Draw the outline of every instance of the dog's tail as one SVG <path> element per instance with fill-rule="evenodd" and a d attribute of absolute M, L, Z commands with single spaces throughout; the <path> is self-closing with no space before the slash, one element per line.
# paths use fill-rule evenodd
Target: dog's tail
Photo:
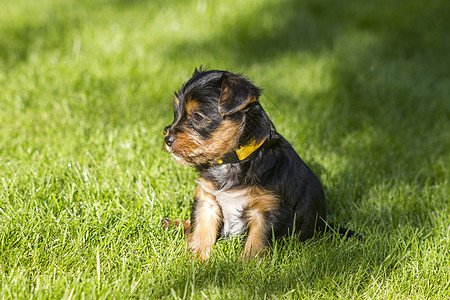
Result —
<path fill-rule="evenodd" d="M 327 231 L 331 231 L 337 233 L 342 237 L 345 238 L 355 238 L 361 241 L 363 240 L 363 236 L 361 234 L 357 233 L 354 231 L 353 230 L 338 226 L 332 223 L 327 223 L 326 226 L 328 227 L 324 230 Z"/>

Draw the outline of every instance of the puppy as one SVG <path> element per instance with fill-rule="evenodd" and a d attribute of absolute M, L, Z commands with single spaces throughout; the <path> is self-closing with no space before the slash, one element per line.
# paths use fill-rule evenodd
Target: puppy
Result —
<path fill-rule="evenodd" d="M 174 122 L 165 128 L 164 147 L 179 164 L 195 167 L 199 175 L 190 220 L 183 222 L 184 230 L 187 235 L 187 249 L 201 260 L 207 260 L 212 247 L 219 238 L 226 238 L 239 235 L 245 235 L 244 257 L 251 258 L 260 253 L 269 245 L 273 237 L 277 239 L 295 232 L 301 241 L 311 238 L 315 231 L 323 232 L 325 228 L 326 209 L 323 189 L 319 180 L 286 140 L 278 133 L 259 101 L 261 90 L 245 77 L 225 71 L 212 70 L 208 71 L 195 70 L 194 74 L 175 95 L 173 100 Z M 165 218 L 162 223 L 167 226 L 173 222 Z M 179 219 L 172 223 L 179 224 Z"/>

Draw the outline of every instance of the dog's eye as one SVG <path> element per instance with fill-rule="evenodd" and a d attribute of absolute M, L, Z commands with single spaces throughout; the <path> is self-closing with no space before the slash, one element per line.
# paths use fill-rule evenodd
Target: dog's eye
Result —
<path fill-rule="evenodd" d="M 204 116 L 197 112 L 196 112 L 194 113 L 193 113 L 192 117 L 194 121 L 199 122 L 203 120 L 204 118 Z"/>

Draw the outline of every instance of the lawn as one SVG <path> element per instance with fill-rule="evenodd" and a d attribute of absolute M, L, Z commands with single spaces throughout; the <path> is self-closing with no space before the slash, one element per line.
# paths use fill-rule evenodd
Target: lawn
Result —
<path fill-rule="evenodd" d="M 375 1 L 289 0 L 213 1 L 65 0 L 0 0 L 0 299 L 222 298 L 229 299 L 267 298 L 308 299 L 449 299 L 450 291 L 450 183 L 450 6 L 447 0 Z M 265 90 L 261 102 L 276 126 L 319 177 L 326 189 L 328 220 L 364 234 L 364 241 L 343 240 L 331 232 L 302 243 L 289 238 L 275 244 L 272 257 L 246 262 L 238 259 L 242 248 L 239 239 L 217 243 L 208 265 L 190 260 L 184 253 L 184 239 L 181 233 L 162 230 L 160 223 L 162 217 L 188 218 L 196 175 L 194 170 L 175 164 L 162 147 L 163 128 L 172 122 L 172 95 L 199 65 L 243 73 Z"/>

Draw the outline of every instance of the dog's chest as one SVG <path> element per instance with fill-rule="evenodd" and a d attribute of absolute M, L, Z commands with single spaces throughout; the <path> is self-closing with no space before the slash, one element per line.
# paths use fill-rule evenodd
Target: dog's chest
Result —
<path fill-rule="evenodd" d="M 221 235 L 226 238 L 226 237 L 239 235 L 244 233 L 246 229 L 246 225 L 242 214 L 248 203 L 249 199 L 247 195 L 245 190 L 231 190 L 226 191 L 216 191 L 214 194 L 218 203 L 222 209 L 223 219 L 223 226 L 222 230 Z"/>

